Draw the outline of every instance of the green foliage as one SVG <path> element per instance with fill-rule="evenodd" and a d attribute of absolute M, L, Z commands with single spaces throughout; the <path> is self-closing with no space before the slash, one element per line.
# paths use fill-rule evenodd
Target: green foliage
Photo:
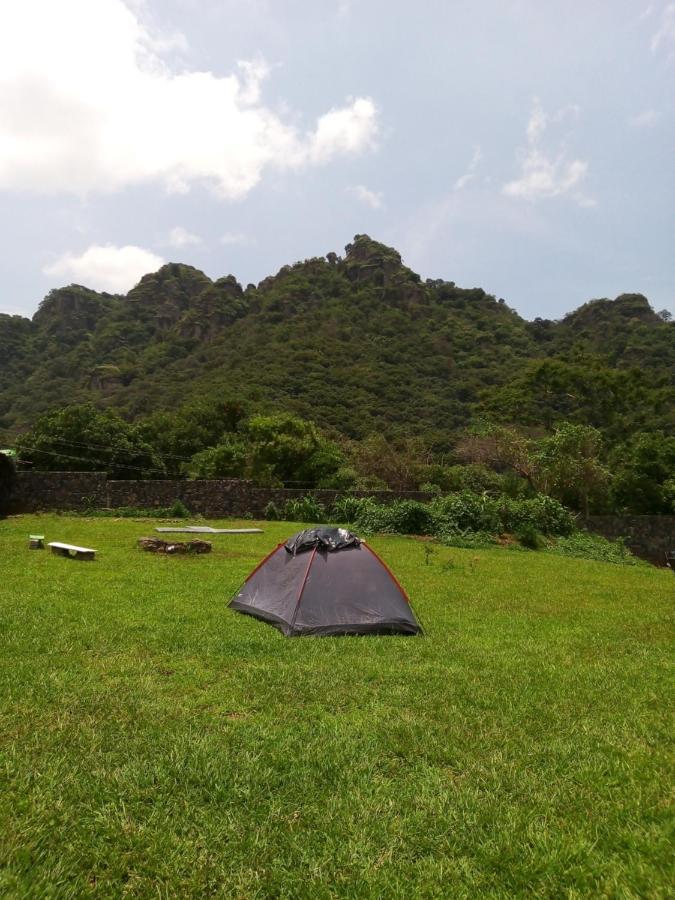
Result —
<path fill-rule="evenodd" d="M 169 507 L 153 507 L 149 508 L 137 507 L 118 507 L 114 509 L 102 508 L 97 508 L 93 505 L 89 505 L 81 513 L 71 512 L 68 516 L 77 516 L 89 518 L 122 519 L 159 519 L 192 518 L 199 518 L 188 513 L 175 512 L 176 504 Z"/>
<path fill-rule="evenodd" d="M 283 518 L 289 521 L 319 523 L 325 518 L 325 508 L 314 496 L 308 495 L 300 498 L 287 500 L 284 506 L 283 514 Z"/>
<path fill-rule="evenodd" d="M 434 533 L 434 519 L 430 506 L 412 500 L 400 500 L 387 504 L 379 504 L 369 499 L 362 502 L 359 512 L 355 521 L 356 527 L 367 533 L 391 533 L 428 535 Z"/>
<path fill-rule="evenodd" d="M 515 501 L 510 498 L 505 498 L 502 505 L 504 510 L 503 521 L 505 531 L 514 531 L 527 525 L 532 527 L 546 535 L 568 535 L 576 531 L 576 524 L 575 517 L 557 500 L 542 493 L 534 496 Z"/>
<path fill-rule="evenodd" d="M 524 321 L 503 303 L 478 288 L 466 290 L 441 279 L 424 281 L 404 265 L 397 251 L 360 234 L 347 247 L 344 257 L 311 258 L 287 267 L 245 291 L 231 275 L 213 281 L 194 267 L 172 263 L 145 277 L 126 297 L 102 294 L 74 284 L 49 293 L 33 320 L 0 315 L 0 432 L 9 446 L 20 432 L 66 403 L 111 409 L 141 427 L 140 438 L 159 457 L 152 464 L 170 475 L 184 475 L 193 456 L 237 438 L 257 446 L 246 462 L 256 480 L 273 486 L 301 482 L 310 487 L 417 489 L 420 484 L 519 497 L 542 487 L 533 482 L 531 444 L 564 422 L 598 429 L 610 454 L 637 432 L 673 433 L 675 426 L 672 381 L 675 365 L 674 325 L 652 311 L 642 294 L 591 301 L 559 322 Z M 622 486 L 605 498 L 598 478 L 590 491 L 566 476 L 564 486 L 550 470 L 551 490 L 571 504 L 638 510 L 662 509 L 669 496 L 661 476 L 656 477 L 656 494 L 637 473 L 622 475 Z M 456 469 L 455 445 L 468 426 L 487 416 L 504 430 L 474 435 L 473 454 L 458 457 L 484 469 Z M 270 433 L 246 436 L 244 421 L 251 412 L 265 419 L 276 416 L 313 420 L 315 432 L 278 422 Z M 602 450 L 595 459 L 600 467 L 607 465 Z"/>
<path fill-rule="evenodd" d="M 495 535 L 480 531 L 473 531 L 467 529 L 463 531 L 456 531 L 441 533 L 438 536 L 441 543 L 446 546 L 467 549 L 480 549 L 492 547 L 497 543 Z"/>
<path fill-rule="evenodd" d="M 599 535 L 589 533 L 585 531 L 579 531 L 567 537 L 558 538 L 551 546 L 552 551 L 561 555 L 631 566 L 642 565 L 648 565 L 631 554 L 621 539 L 611 541 Z"/>
<path fill-rule="evenodd" d="M 363 498 L 346 495 L 348 496 L 339 497 L 334 501 L 330 511 L 331 520 L 339 523 L 348 524 L 352 524 L 356 522 L 363 509 L 373 502 L 372 498 Z"/>
<path fill-rule="evenodd" d="M 504 533 L 538 532 L 549 535 L 566 535 L 574 532 L 575 522 L 570 513 L 555 499 L 541 495 L 519 500 L 503 495 L 496 497 L 464 491 L 437 498 L 428 504 L 408 500 L 396 501 L 390 504 L 379 504 L 371 498 L 360 500 L 353 498 L 345 499 L 333 507 L 333 515 L 337 520 L 355 524 L 359 528 L 369 533 L 392 533 L 446 536 L 473 533 L 493 536 Z M 335 515 L 338 510 L 349 517 Z"/>
<path fill-rule="evenodd" d="M 445 496 L 434 501 L 431 505 L 435 530 L 439 534 L 468 531 L 485 532 L 492 534 L 498 534 L 505 529 L 501 513 L 504 503 L 486 493 L 478 494 L 468 491 L 463 491 Z"/>
<path fill-rule="evenodd" d="M 504 476 L 499 474 L 485 465 L 478 463 L 468 463 L 464 465 L 455 465 L 447 468 L 445 472 L 444 488 L 449 491 L 470 491 L 478 493 L 487 492 L 491 494 L 504 493 Z"/>
<path fill-rule="evenodd" d="M 163 462 L 142 436 L 139 428 L 126 422 L 111 410 L 100 412 L 91 404 L 71 406 L 39 418 L 34 427 L 17 441 L 17 451 L 21 459 L 31 463 L 33 468 L 48 471 L 104 471 L 114 478 L 125 479 L 162 477 L 166 475 Z"/>
<path fill-rule="evenodd" d="M 246 406 L 238 401 L 219 398 L 195 400 L 181 407 L 175 412 L 155 412 L 140 423 L 140 429 L 144 438 L 155 447 L 170 474 L 180 474 L 188 468 L 188 460 L 201 452 L 222 445 L 236 445 L 234 434 L 245 418 Z M 206 459 L 203 464 L 207 470 L 211 466 L 216 470 L 226 462 L 221 458 L 211 463 Z M 199 477 L 227 476 L 229 471 L 215 471 L 211 474 Z"/>
<path fill-rule="evenodd" d="M 520 544 L 524 547 L 534 550 L 541 550 L 545 545 L 544 540 L 541 534 L 534 526 L 529 523 L 524 523 L 515 531 L 515 535 Z"/>
<path fill-rule="evenodd" d="M 169 513 L 170 517 L 175 518 L 187 518 L 191 515 L 189 510 L 186 506 L 180 499 L 176 499 L 170 508 Z"/>
<path fill-rule="evenodd" d="M 624 446 L 616 448 L 611 457 L 611 463 L 616 472 L 611 488 L 611 493 L 614 509 L 637 514 L 675 514 L 675 493 L 673 489 L 675 474 L 675 437 L 666 437 L 663 432 L 635 434 Z"/>
<path fill-rule="evenodd" d="M 269 521 L 280 521 L 283 517 L 280 511 L 276 505 L 273 501 L 269 501 L 265 508 L 264 513 L 264 518 Z"/>
<path fill-rule="evenodd" d="M 192 476 L 198 478 L 240 478 L 245 476 L 248 468 L 249 449 L 243 440 L 235 436 L 227 436 L 222 443 L 196 454 L 192 459 L 189 469 Z"/>
<path fill-rule="evenodd" d="M 602 450 L 602 437 L 598 431 L 590 426 L 578 425 L 567 422 L 556 427 L 552 435 L 540 441 L 533 456 L 537 486 L 544 492 L 577 509 L 582 509 L 588 515 L 591 499 L 601 499 L 606 492 L 610 477 L 609 470 L 599 461 Z"/>
<path fill-rule="evenodd" d="M 344 459 L 337 445 L 324 439 L 314 424 L 289 414 L 280 414 L 271 416 L 254 416 L 248 420 L 245 431 L 250 447 L 250 475 L 257 482 L 280 483 L 291 487 L 295 483 L 302 483 L 306 486 L 316 486 L 329 483 L 343 465 Z"/>

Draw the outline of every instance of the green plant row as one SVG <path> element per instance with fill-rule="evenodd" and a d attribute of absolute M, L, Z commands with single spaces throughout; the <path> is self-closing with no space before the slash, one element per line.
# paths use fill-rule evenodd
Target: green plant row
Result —
<path fill-rule="evenodd" d="M 462 491 L 437 498 L 429 503 L 401 499 L 390 504 L 377 503 L 372 497 L 362 498 L 347 495 L 336 499 L 328 508 L 311 495 L 286 501 L 280 508 L 271 501 L 265 511 L 266 519 L 306 522 L 327 521 L 350 525 L 365 534 L 386 533 L 432 536 L 449 546 L 479 549 L 496 544 L 498 536 L 506 533 L 514 536 L 521 547 L 533 550 L 547 549 L 563 555 L 630 565 L 640 564 L 621 540 L 611 541 L 579 530 L 574 516 L 556 500 L 541 494 L 531 498 L 516 499 L 503 495 L 494 497 L 487 494 Z"/>
<path fill-rule="evenodd" d="M 377 503 L 373 498 L 341 497 L 327 508 L 311 495 L 287 501 L 280 510 L 273 502 L 267 505 L 266 518 L 305 521 L 329 520 L 354 525 L 369 533 L 376 532 L 443 536 L 447 534 L 460 534 L 467 531 L 492 534 L 517 533 L 522 530 L 533 529 L 544 535 L 570 535 L 575 529 L 575 520 L 571 513 L 556 500 L 544 495 L 538 495 L 532 498 L 516 499 L 504 495 L 494 496 L 466 491 L 462 491 L 437 498 L 428 504 L 412 500 L 398 500 L 388 504 Z"/>

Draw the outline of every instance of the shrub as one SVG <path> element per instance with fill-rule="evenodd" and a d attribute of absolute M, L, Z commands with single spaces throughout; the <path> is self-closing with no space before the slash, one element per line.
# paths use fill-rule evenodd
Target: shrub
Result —
<path fill-rule="evenodd" d="M 345 496 L 336 498 L 331 508 L 330 514 L 333 521 L 348 524 L 352 524 L 356 522 L 362 509 L 369 503 L 373 503 L 372 498 L 360 498 L 352 496 Z"/>
<path fill-rule="evenodd" d="M 322 504 L 319 503 L 315 497 L 308 495 L 301 498 L 287 500 L 284 506 L 284 519 L 292 521 L 309 522 L 317 522 L 321 520 L 325 517 L 325 510 Z"/>
<path fill-rule="evenodd" d="M 529 549 L 538 550 L 544 546 L 544 542 L 541 534 L 531 523 L 524 523 L 515 533 L 515 535 L 521 545 Z"/>
<path fill-rule="evenodd" d="M 451 494 L 432 502 L 431 506 L 436 532 L 444 534 L 467 531 L 485 532 L 493 534 L 499 533 L 502 529 L 499 504 L 497 500 L 486 493 L 476 494 L 469 491 L 463 491 Z"/>
<path fill-rule="evenodd" d="M 552 535 L 570 535 L 575 529 L 575 516 L 558 501 L 553 498 L 543 494 L 539 494 L 534 497 L 518 501 L 512 501 L 512 505 L 520 507 L 522 516 L 542 533 Z"/>
<path fill-rule="evenodd" d="M 487 548 L 496 545 L 496 540 L 494 536 L 485 532 L 475 532 L 467 530 L 463 532 L 452 532 L 439 535 L 441 541 L 444 545 L 458 548 L 473 549 Z"/>
<path fill-rule="evenodd" d="M 264 513 L 264 518 L 269 521 L 277 521 L 281 519 L 281 514 L 278 508 L 273 501 L 269 501 L 265 508 Z"/>
<path fill-rule="evenodd" d="M 549 548 L 554 552 L 562 555 L 631 566 L 648 564 L 634 557 L 621 539 L 610 541 L 599 535 L 591 534 L 584 531 L 580 531 L 570 536 L 560 538 Z"/>
<path fill-rule="evenodd" d="M 434 533 L 435 529 L 434 515 L 430 505 L 410 500 L 400 500 L 388 505 L 378 504 L 371 500 L 367 500 L 362 506 L 356 520 L 356 525 L 367 532 L 386 532 L 404 534 L 429 535 Z"/>
<path fill-rule="evenodd" d="M 176 499 L 169 510 L 169 516 L 175 518 L 188 518 L 191 514 L 189 510 L 186 506 L 180 499 Z"/>

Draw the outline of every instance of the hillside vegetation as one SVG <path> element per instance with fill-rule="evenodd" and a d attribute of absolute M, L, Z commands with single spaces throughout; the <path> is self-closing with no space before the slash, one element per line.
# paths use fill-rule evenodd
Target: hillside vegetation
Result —
<path fill-rule="evenodd" d="M 458 431 L 481 415 L 506 423 L 547 429 L 560 420 L 596 426 L 613 443 L 637 431 L 674 430 L 672 395 L 675 364 L 674 326 L 652 310 L 646 298 L 638 293 L 591 301 L 559 321 L 525 321 L 504 303 L 479 288 L 464 289 L 447 280 L 424 280 L 404 265 L 398 252 L 359 234 L 341 258 L 333 253 L 285 267 L 256 286 L 242 287 L 232 275 L 214 281 L 190 266 L 172 263 L 145 277 L 125 297 L 102 294 L 76 284 L 50 291 L 32 320 L 0 314 L 0 442 L 9 443 L 41 414 L 68 404 L 87 402 L 115 409 L 130 421 L 204 396 L 236 398 L 262 412 L 289 412 L 315 422 L 319 427 L 359 440 L 375 432 L 392 438 L 417 434 L 439 452 L 450 448 Z"/>

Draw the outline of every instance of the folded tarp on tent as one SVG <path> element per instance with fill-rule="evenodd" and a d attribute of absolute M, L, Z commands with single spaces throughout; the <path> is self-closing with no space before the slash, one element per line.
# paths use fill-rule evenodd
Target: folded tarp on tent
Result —
<path fill-rule="evenodd" d="M 273 550 L 251 574 L 230 603 L 232 609 L 258 618 L 275 626 L 287 636 L 361 634 L 420 634 L 421 629 L 413 613 L 406 593 L 387 567 L 371 548 L 350 532 L 343 529 L 321 527 L 300 532 Z"/>

